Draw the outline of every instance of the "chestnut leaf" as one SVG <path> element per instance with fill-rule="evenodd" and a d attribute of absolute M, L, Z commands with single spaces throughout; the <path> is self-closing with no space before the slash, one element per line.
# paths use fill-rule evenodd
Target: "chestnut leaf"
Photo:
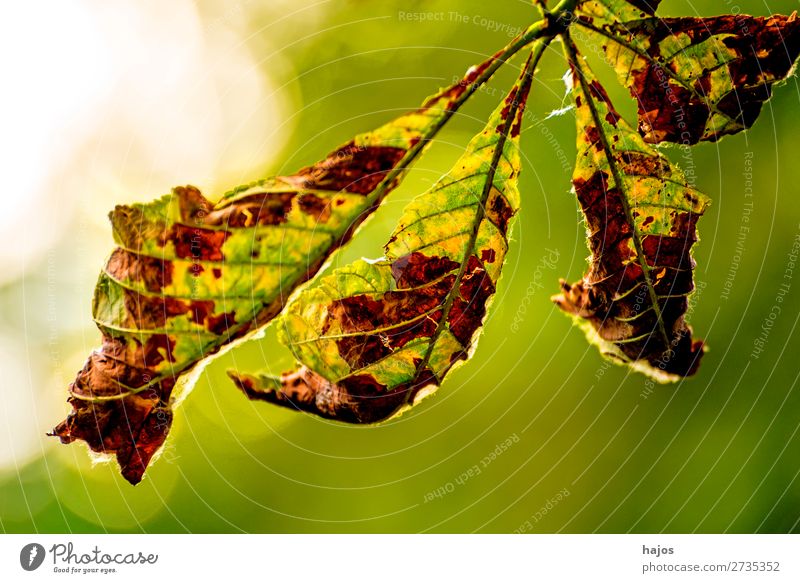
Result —
<path fill-rule="evenodd" d="M 588 243 L 591 254 L 589 270 L 583 279 L 571 285 L 562 280 L 562 293 L 553 298 L 556 304 L 575 319 L 605 356 L 627 364 L 662 382 L 675 380 L 695 373 L 703 352 L 703 343 L 694 339 L 684 317 L 688 307 L 688 296 L 694 289 L 692 247 L 697 240 L 696 223 L 709 205 L 709 199 L 688 183 L 683 175 L 666 157 L 644 141 L 618 114 L 605 91 L 568 40 L 566 46 L 571 68 L 572 96 L 576 107 L 577 131 L 577 160 L 572 182 L 586 222 Z"/>
<path fill-rule="evenodd" d="M 529 59 L 520 78 L 449 173 L 407 206 L 385 247 L 383 257 L 375 261 L 361 260 L 333 272 L 290 302 L 278 321 L 280 339 L 292 350 L 300 364 L 299 369 L 276 378 L 266 374 L 249 375 L 230 370 L 231 378 L 249 397 L 313 413 L 323 417 L 353 423 L 371 423 L 387 419 L 434 391 L 453 367 L 468 358 L 474 348 L 499 279 L 508 248 L 509 228 L 519 208 L 518 176 L 520 171 L 519 132 L 534 69 L 546 45 L 540 42 Z"/>

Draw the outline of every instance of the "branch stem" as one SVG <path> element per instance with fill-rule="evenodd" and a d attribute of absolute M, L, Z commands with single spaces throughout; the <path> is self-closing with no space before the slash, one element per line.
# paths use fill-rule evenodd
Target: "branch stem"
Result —
<path fill-rule="evenodd" d="M 572 21 L 572 11 L 579 0 L 562 0 L 545 18 L 534 23 L 514 39 L 499 53 L 490 66 L 480 73 L 461 95 L 456 98 L 450 108 L 444 115 L 417 144 L 410 148 L 401 161 L 388 173 L 383 181 L 383 185 L 390 185 L 410 164 L 419 154 L 428 142 L 435 137 L 464 103 L 483 85 L 491 78 L 498 69 L 521 50 L 537 40 L 545 39 L 548 43 L 561 32 L 566 25 Z M 381 199 L 380 190 L 384 187 L 379 187 L 369 198 Z"/>

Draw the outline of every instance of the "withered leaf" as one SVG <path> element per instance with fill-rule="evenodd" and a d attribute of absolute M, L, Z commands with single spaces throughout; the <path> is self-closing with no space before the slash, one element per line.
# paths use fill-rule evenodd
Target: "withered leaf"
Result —
<path fill-rule="evenodd" d="M 508 231 L 519 206 L 517 179 L 520 170 L 519 135 L 524 105 L 530 87 L 532 71 L 545 46 L 539 43 L 516 84 L 450 172 L 408 205 L 384 250 L 384 257 L 376 261 L 361 260 L 334 272 L 291 302 L 279 319 L 281 340 L 289 346 L 302 366 L 278 378 L 229 372 L 234 381 L 251 399 L 259 399 L 353 424 L 382 421 L 434 391 L 455 364 L 467 359 L 476 343 L 488 306 L 495 292 L 508 246 Z"/>
<path fill-rule="evenodd" d="M 500 65 L 499 53 L 480 65 L 472 68 L 462 80 L 426 100 L 422 107 L 370 132 L 359 135 L 317 163 L 290 176 L 276 176 L 229 192 L 217 204 L 207 200 L 194 186 L 181 187 L 151 203 L 117 207 L 110 215 L 116 246 L 97 282 L 92 313 L 102 336 L 102 347 L 92 353 L 70 387 L 71 414 L 52 431 L 65 443 L 83 439 L 96 452 L 115 455 L 125 479 L 137 484 L 168 434 L 181 385 L 188 385 L 186 373 L 223 347 L 272 320 L 295 288 L 316 274 L 333 251 L 347 241 L 355 229 L 399 182 L 407 168 L 454 112 Z"/>
<path fill-rule="evenodd" d="M 689 295 L 694 289 L 692 247 L 697 240 L 696 223 L 709 204 L 708 198 L 688 184 L 683 174 L 655 149 L 647 144 L 616 112 L 605 91 L 579 56 L 573 45 L 567 42 L 578 130 L 577 145 L 578 154 L 573 179 L 574 189 L 586 220 L 588 242 L 591 253 L 589 270 L 582 280 L 572 285 L 562 280 L 562 293 L 553 298 L 558 306 L 572 316 L 603 354 L 643 372 L 662 382 L 675 380 L 694 373 L 704 350 L 703 343 L 692 339 L 692 331 L 685 321 Z"/>
<path fill-rule="evenodd" d="M 682 17 L 676 18 L 641 17 L 634 14 L 595 13 L 584 10 L 577 14 L 578 23 L 596 33 L 622 84 L 626 85 L 638 103 L 639 130 L 649 143 L 671 142 L 689 145 L 702 141 L 714 141 L 752 126 L 760 114 L 763 104 L 771 97 L 773 85 L 787 77 L 800 53 L 800 20 L 795 12 L 789 16 L 754 17 L 740 14 L 705 18 Z M 620 3 L 607 0 L 607 5 Z"/>

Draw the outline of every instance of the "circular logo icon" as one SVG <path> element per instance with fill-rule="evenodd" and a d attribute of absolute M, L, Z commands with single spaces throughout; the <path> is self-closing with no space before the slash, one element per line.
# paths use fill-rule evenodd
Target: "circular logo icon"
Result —
<path fill-rule="evenodd" d="M 20 553 L 20 563 L 23 569 L 27 571 L 33 571 L 40 567 L 44 560 L 46 553 L 44 547 L 37 543 L 30 543 L 23 547 Z"/>

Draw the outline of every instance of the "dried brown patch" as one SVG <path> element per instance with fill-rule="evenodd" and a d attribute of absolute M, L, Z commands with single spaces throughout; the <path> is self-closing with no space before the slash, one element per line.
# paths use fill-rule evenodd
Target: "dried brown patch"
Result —
<path fill-rule="evenodd" d="M 406 152 L 405 148 L 387 147 L 370 147 L 358 146 L 351 142 L 330 154 L 325 160 L 299 171 L 296 176 L 301 179 L 305 188 L 344 191 L 365 195 L 369 194 L 382 182 L 386 175 L 402 159 Z"/>
<path fill-rule="evenodd" d="M 656 293 L 660 296 L 672 296 L 658 301 L 669 342 L 660 333 L 657 319 L 646 284 L 646 279 L 633 250 L 633 230 L 626 217 L 619 190 L 608 188 L 608 178 L 603 172 L 597 172 L 587 180 L 575 179 L 573 184 L 586 219 L 592 257 L 589 271 L 583 280 L 571 285 L 562 280 L 561 293 L 553 299 L 561 309 L 589 321 L 604 340 L 614 343 L 631 361 L 646 360 L 653 367 L 675 375 L 686 376 L 695 373 L 702 354 L 702 344 L 691 340 L 691 331 L 684 318 L 688 306 L 685 296 L 693 290 L 691 247 L 696 240 L 695 226 L 699 216 L 680 215 L 675 237 L 659 236 L 642 237 L 642 246 Z M 619 155 L 620 166 L 635 174 L 661 176 L 666 170 L 660 158 L 629 154 Z M 647 217 L 644 222 L 652 221 L 654 217 Z"/>
<path fill-rule="evenodd" d="M 755 17 L 740 15 L 729 15 L 707 18 L 656 18 L 626 24 L 623 32 L 650 37 L 650 56 L 658 62 L 648 64 L 634 75 L 629 89 L 638 102 L 640 132 L 651 142 L 667 141 L 692 145 L 703 139 L 714 141 L 729 133 L 734 133 L 740 129 L 728 129 L 704 139 L 707 122 L 713 114 L 712 105 L 706 97 L 711 89 L 710 71 L 706 71 L 701 78 L 691 80 L 698 96 L 669 77 L 659 49 L 659 42 L 670 35 L 685 34 L 690 38 L 692 45 L 700 43 L 713 36 L 724 37 L 722 42 L 738 56 L 727 65 L 735 88 L 716 102 L 715 107 L 744 128 L 750 128 L 759 115 L 764 102 L 770 98 L 772 85 L 787 76 L 800 53 L 800 20 L 795 13 L 790 16 Z"/>

